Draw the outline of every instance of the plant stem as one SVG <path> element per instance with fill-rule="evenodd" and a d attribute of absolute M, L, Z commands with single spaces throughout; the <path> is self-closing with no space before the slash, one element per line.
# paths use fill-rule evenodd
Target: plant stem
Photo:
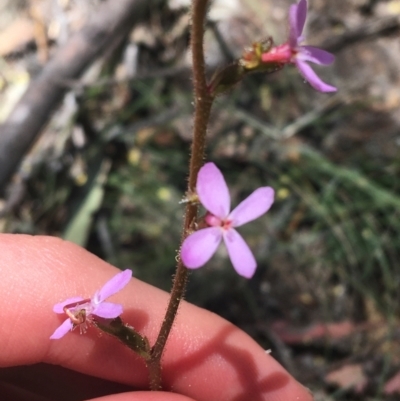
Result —
<path fill-rule="evenodd" d="M 188 194 L 195 192 L 198 172 L 203 163 L 205 152 L 206 134 L 213 98 L 208 92 L 205 74 L 204 52 L 203 48 L 204 26 L 207 8 L 208 0 L 193 0 L 192 13 L 191 42 L 194 88 L 194 96 L 195 104 L 193 140 L 189 167 Z M 179 257 L 175 276 L 168 306 L 159 334 L 151 352 L 151 357 L 148 363 L 149 369 L 151 390 L 160 390 L 162 386 L 161 383 L 161 360 L 164 349 L 175 319 L 180 303 L 184 296 L 188 277 L 188 271 Z M 190 202 L 186 206 L 182 237 L 182 241 L 186 238 L 191 228 L 197 217 L 198 209 L 198 205 Z"/>

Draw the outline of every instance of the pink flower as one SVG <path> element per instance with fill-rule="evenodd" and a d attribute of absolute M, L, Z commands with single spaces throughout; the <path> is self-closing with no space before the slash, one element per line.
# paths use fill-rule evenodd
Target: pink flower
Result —
<path fill-rule="evenodd" d="M 234 228 L 240 226 L 259 217 L 268 211 L 274 200 L 274 190 L 269 187 L 262 187 L 256 190 L 236 207 L 231 213 L 230 210 L 230 197 L 227 185 L 219 169 L 212 163 L 206 163 L 199 171 L 196 188 L 198 196 L 203 206 L 207 209 L 208 213 L 205 219 L 209 227 L 196 231 L 184 240 L 181 250 L 181 256 L 183 263 L 187 268 L 194 269 L 202 267 L 212 256 L 223 239 L 233 266 L 239 275 L 249 278 L 253 277 L 256 267 L 256 261 L 251 251 L 245 241 Z"/>
<path fill-rule="evenodd" d="M 80 297 L 74 297 L 57 304 L 53 308 L 53 312 L 60 314 L 67 314 L 68 317 L 55 331 L 49 339 L 60 339 L 68 332 L 79 326 L 81 333 L 85 333 L 92 321 L 94 315 L 103 318 L 115 318 L 122 314 L 123 310 L 122 305 L 103 301 L 109 297 L 115 294 L 121 290 L 127 285 L 131 278 L 132 274 L 132 270 L 126 270 L 119 273 L 109 280 L 101 289 L 97 291 L 91 299 L 84 299 Z"/>
<path fill-rule="evenodd" d="M 262 62 L 267 63 L 280 63 L 282 64 L 291 63 L 295 64 L 301 74 L 310 84 L 313 88 L 321 92 L 335 92 L 337 88 L 323 82 L 316 74 L 307 62 L 323 65 L 328 65 L 332 64 L 334 60 L 334 56 L 330 53 L 321 49 L 311 46 L 300 45 L 305 40 L 302 34 L 307 15 L 307 0 L 300 0 L 298 4 L 290 5 L 289 16 L 289 23 L 290 27 L 288 43 L 275 47 L 261 56 Z"/>

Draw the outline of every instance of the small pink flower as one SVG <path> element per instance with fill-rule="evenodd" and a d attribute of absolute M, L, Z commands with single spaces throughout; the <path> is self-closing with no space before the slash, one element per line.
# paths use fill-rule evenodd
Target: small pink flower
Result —
<path fill-rule="evenodd" d="M 330 53 L 324 50 L 311 46 L 300 45 L 304 40 L 303 31 L 307 15 L 307 0 L 300 0 L 298 4 L 291 5 L 289 12 L 289 23 L 290 29 L 288 42 L 279 46 L 273 48 L 269 51 L 262 54 L 261 58 L 263 63 L 280 63 L 282 64 L 291 63 L 295 64 L 303 78 L 308 81 L 313 88 L 321 92 L 332 92 L 337 91 L 337 88 L 326 83 L 321 80 L 307 63 L 308 62 L 323 65 L 328 65 L 332 64 L 334 60 L 334 56 Z"/>
<path fill-rule="evenodd" d="M 60 339 L 68 332 L 79 326 L 81 333 L 85 333 L 92 321 L 94 316 L 111 319 L 117 317 L 122 314 L 123 310 L 122 305 L 103 301 L 109 297 L 115 294 L 124 288 L 128 283 L 132 276 L 132 270 L 126 270 L 119 273 L 109 280 L 101 289 L 97 291 L 91 299 L 84 299 L 80 297 L 74 297 L 57 304 L 53 308 L 53 312 L 60 314 L 67 314 L 68 317 L 55 331 L 49 339 Z"/>
<path fill-rule="evenodd" d="M 196 231 L 184 240 L 181 250 L 181 256 L 183 263 L 187 268 L 194 269 L 199 268 L 209 261 L 223 239 L 233 266 L 239 275 L 249 278 L 253 276 L 257 265 L 254 256 L 245 241 L 235 229 L 236 228 L 259 217 L 268 211 L 274 200 L 274 190 L 269 187 L 262 187 L 256 190 L 236 207 L 231 213 L 230 210 L 230 197 L 227 185 L 219 169 L 212 163 L 206 163 L 199 171 L 196 188 L 198 196 L 203 206 L 207 209 L 208 213 L 205 219 L 209 227 Z"/>

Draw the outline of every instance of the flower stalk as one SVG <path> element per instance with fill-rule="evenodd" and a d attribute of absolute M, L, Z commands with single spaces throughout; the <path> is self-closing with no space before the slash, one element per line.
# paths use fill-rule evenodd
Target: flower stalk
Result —
<path fill-rule="evenodd" d="M 110 335 L 115 337 L 125 345 L 136 353 L 140 356 L 146 361 L 150 359 L 150 346 L 147 338 L 142 336 L 138 333 L 130 326 L 124 323 L 120 317 L 118 317 L 109 322 L 98 318 L 94 320 L 93 324 L 99 329 L 104 332 Z"/>
<path fill-rule="evenodd" d="M 189 167 L 188 190 L 189 194 L 195 191 L 198 173 L 203 163 L 205 155 L 205 150 L 207 127 L 214 97 L 209 93 L 206 81 L 203 43 L 205 19 L 208 5 L 208 0 L 193 0 L 192 12 L 191 43 L 194 89 L 194 104 L 195 102 L 193 137 Z M 162 388 L 161 377 L 161 361 L 162 355 L 178 311 L 180 303 L 184 296 L 188 277 L 188 270 L 183 264 L 179 255 L 173 285 L 167 310 L 156 341 L 151 351 L 151 356 L 148 362 L 150 377 L 151 390 L 159 390 Z M 182 241 L 186 238 L 194 221 L 197 219 L 198 209 L 198 204 L 189 201 L 186 206 L 182 235 Z"/>

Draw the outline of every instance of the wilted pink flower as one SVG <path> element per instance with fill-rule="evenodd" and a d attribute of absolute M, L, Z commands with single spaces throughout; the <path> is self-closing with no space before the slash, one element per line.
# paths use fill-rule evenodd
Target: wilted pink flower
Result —
<path fill-rule="evenodd" d="M 321 92 L 334 92 L 338 88 L 325 83 L 321 80 L 307 63 L 310 62 L 322 65 L 330 65 L 334 60 L 334 56 L 330 53 L 321 49 L 311 46 L 300 45 L 305 40 L 302 34 L 307 15 L 307 0 L 300 0 L 298 4 L 291 5 L 289 12 L 289 23 L 290 27 L 288 43 L 283 44 L 273 48 L 267 52 L 262 54 L 261 58 L 263 63 L 280 63 L 282 64 L 291 63 L 295 64 L 301 74 L 310 84 L 313 88 Z"/>
<path fill-rule="evenodd" d="M 103 301 L 109 297 L 120 291 L 127 285 L 131 278 L 132 274 L 132 270 L 126 270 L 119 273 L 109 280 L 101 289 L 97 291 L 91 299 L 84 299 L 80 297 L 74 297 L 57 304 L 53 308 L 53 312 L 60 314 L 67 314 L 68 317 L 55 331 L 49 339 L 60 339 L 69 331 L 79 326 L 81 334 L 86 332 L 87 326 L 93 321 L 93 316 L 97 316 L 103 318 L 115 318 L 122 314 L 123 310 L 122 305 Z"/>
<path fill-rule="evenodd" d="M 208 212 L 205 220 L 209 227 L 197 231 L 186 238 L 182 245 L 181 256 L 183 263 L 187 268 L 194 269 L 201 267 L 213 256 L 222 239 L 227 248 L 232 263 L 238 274 L 247 278 L 252 278 L 256 268 L 256 261 L 248 246 L 235 228 L 240 226 L 259 217 L 268 211 L 274 200 L 274 190 L 269 187 L 262 187 L 256 190 L 236 207 L 231 213 L 230 210 L 230 197 L 227 185 L 219 169 L 212 163 L 206 163 L 199 171 L 196 188 L 199 199 Z"/>

